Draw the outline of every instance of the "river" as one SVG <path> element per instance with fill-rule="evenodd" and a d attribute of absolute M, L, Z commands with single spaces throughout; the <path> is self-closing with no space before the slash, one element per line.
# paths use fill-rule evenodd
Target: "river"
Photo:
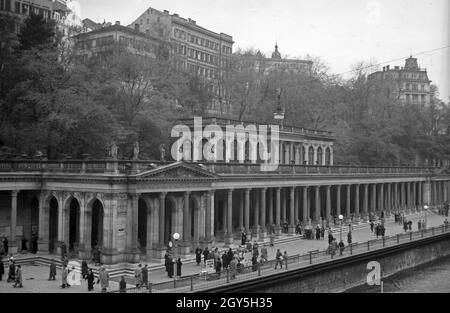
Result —
<path fill-rule="evenodd" d="M 384 282 L 384 293 L 450 293 L 450 255 L 437 260 L 418 266 L 414 268 L 405 270 L 383 280 Z M 380 293 L 380 286 L 372 286 L 364 285 L 350 289 L 345 292 L 360 293 Z"/>

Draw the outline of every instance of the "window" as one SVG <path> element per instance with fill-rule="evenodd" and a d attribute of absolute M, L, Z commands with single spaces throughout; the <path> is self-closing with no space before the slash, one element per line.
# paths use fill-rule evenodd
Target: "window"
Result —
<path fill-rule="evenodd" d="M 425 95 L 421 95 L 421 102 L 424 103 L 425 103 Z"/>
<path fill-rule="evenodd" d="M 157 17 L 157 21 L 159 24 L 160 20 L 160 17 Z"/>
<path fill-rule="evenodd" d="M 150 23 L 150 19 L 148 17 L 147 19 L 147 25 L 151 24 Z"/>

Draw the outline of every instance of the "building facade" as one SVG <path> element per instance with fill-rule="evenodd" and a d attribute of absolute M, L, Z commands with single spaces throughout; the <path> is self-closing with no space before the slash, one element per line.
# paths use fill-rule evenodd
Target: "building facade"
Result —
<path fill-rule="evenodd" d="M 231 65 L 231 61 L 233 45 L 233 38 L 229 35 L 212 31 L 198 25 L 195 20 L 182 18 L 177 13 L 171 14 L 166 10 L 162 12 L 153 8 L 149 8 L 129 26 L 144 33 L 153 35 L 171 43 L 171 54 L 175 68 L 188 72 L 193 76 L 199 78 L 210 93 L 214 95 L 214 99 L 207 108 L 208 113 L 219 115 L 230 113 L 231 111 L 230 103 L 226 103 L 227 95 L 227 90 L 221 82 L 226 79 L 227 71 Z"/>
<path fill-rule="evenodd" d="M 62 32 L 64 36 L 68 35 L 71 28 L 80 28 L 82 24 L 79 14 L 79 6 L 70 0 L 0 0 L 0 14 L 5 14 L 12 15 L 18 18 L 19 23 L 17 24 L 16 31 L 18 34 L 20 31 L 21 24 L 30 14 L 40 15 L 47 20 L 52 20 L 56 21 L 58 27 Z"/>
<path fill-rule="evenodd" d="M 137 57 L 141 58 L 143 63 L 150 59 L 155 59 L 163 45 L 163 41 L 159 39 L 127 27 L 121 26 L 119 22 L 110 26 L 102 27 L 92 31 L 79 34 L 75 36 L 75 50 L 79 62 L 85 64 L 92 58 L 107 58 L 111 57 L 113 53 L 121 49 Z"/>
<path fill-rule="evenodd" d="M 419 104 L 426 105 L 430 103 L 432 95 L 431 90 L 431 82 L 428 77 L 427 70 L 419 67 L 417 60 L 418 59 L 411 57 L 405 60 L 405 66 L 403 67 L 396 66 L 392 69 L 389 65 L 382 68 L 382 71 L 378 71 L 373 73 L 368 76 L 368 81 L 379 82 L 384 82 L 386 83 L 385 87 L 388 88 L 390 97 L 391 97 L 405 103 Z"/>

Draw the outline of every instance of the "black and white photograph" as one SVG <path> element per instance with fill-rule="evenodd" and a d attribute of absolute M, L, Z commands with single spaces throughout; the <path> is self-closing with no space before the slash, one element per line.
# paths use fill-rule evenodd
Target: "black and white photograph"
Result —
<path fill-rule="evenodd" d="M 307 294 L 375 294 L 450 293 L 450 0 L 0 0 L 0 294 L 144 294 L 152 299 L 167 297 L 166 308 L 213 312 L 232 308 L 274 310 L 284 303 L 275 294 Z"/>

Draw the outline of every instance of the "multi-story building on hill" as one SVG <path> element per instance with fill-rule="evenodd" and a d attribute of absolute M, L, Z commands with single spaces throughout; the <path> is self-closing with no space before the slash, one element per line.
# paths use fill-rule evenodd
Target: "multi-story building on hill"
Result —
<path fill-rule="evenodd" d="M 371 74 L 367 78 L 372 81 L 386 82 L 389 89 L 390 97 L 397 99 L 405 103 L 423 104 L 424 105 L 429 104 L 432 96 L 431 88 L 431 80 L 429 80 L 426 69 L 420 68 L 416 58 L 411 57 L 405 60 L 405 66 L 403 67 L 396 66 L 392 68 L 388 65 L 383 67 L 382 71 L 378 71 Z"/>
<path fill-rule="evenodd" d="M 171 14 L 166 10 L 162 12 L 152 8 L 148 8 L 145 12 L 134 21 L 129 27 L 140 31 L 148 35 L 152 35 L 171 43 L 171 55 L 175 68 L 183 70 L 201 79 L 209 91 L 216 96 L 208 108 L 209 113 L 220 115 L 230 113 L 230 103 L 226 103 L 227 95 L 227 91 L 224 87 L 221 81 L 226 78 L 227 71 L 231 65 L 232 50 L 234 42 L 232 36 L 222 33 L 216 33 L 197 24 L 195 20 L 182 18 L 177 13 Z"/>

